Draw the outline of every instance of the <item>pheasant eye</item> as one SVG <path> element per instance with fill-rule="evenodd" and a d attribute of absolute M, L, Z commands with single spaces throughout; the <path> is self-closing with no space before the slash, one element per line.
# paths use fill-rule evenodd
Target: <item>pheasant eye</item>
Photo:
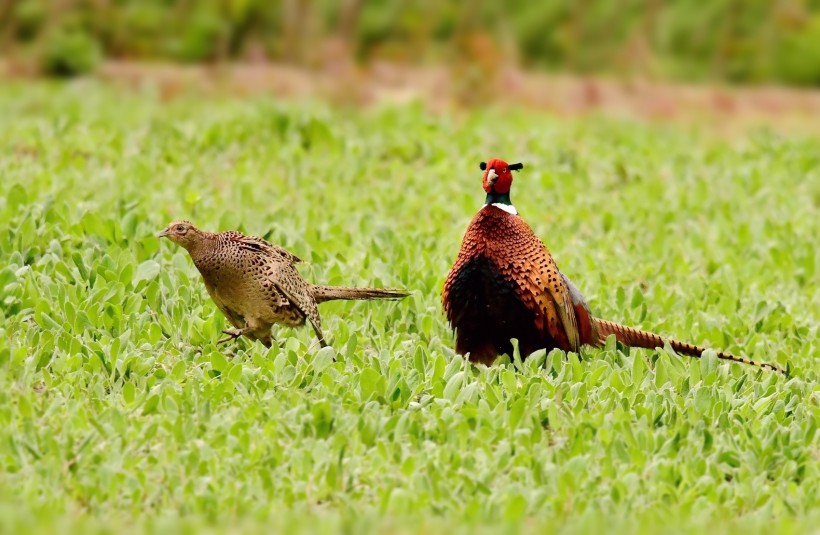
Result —
<path fill-rule="evenodd" d="M 502 173 L 506 173 L 507 172 L 507 168 L 506 167 L 502 169 Z"/>
<path fill-rule="evenodd" d="M 185 226 L 181 225 L 177 225 L 175 230 L 179 233 L 183 233 L 186 231 Z"/>

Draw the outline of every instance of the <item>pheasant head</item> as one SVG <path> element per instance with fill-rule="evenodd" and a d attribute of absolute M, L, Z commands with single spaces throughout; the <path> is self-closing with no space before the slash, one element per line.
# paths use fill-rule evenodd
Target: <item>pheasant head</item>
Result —
<path fill-rule="evenodd" d="M 516 213 L 512 205 L 510 198 L 510 192 L 512 181 L 512 171 L 517 171 L 523 168 L 523 163 L 509 164 L 501 159 L 492 159 L 487 162 L 480 162 L 480 169 L 484 171 L 483 178 L 483 187 L 487 195 L 485 204 L 492 204 L 512 213 Z"/>
<path fill-rule="evenodd" d="M 483 180 L 483 185 L 485 192 L 489 193 L 504 194 L 509 194 L 512 182 L 512 171 L 516 171 L 523 168 L 523 164 L 519 163 L 513 164 L 508 164 L 504 161 L 499 159 L 492 159 L 487 162 L 480 162 L 480 169 L 484 171 Z"/>
<path fill-rule="evenodd" d="M 165 237 L 189 251 L 204 238 L 205 233 L 194 226 L 191 222 L 182 220 L 172 222 L 163 230 L 155 235 L 160 238 Z"/>

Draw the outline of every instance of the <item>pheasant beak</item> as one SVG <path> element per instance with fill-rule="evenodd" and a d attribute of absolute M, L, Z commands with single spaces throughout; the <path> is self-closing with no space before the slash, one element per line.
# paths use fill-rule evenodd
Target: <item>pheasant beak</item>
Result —
<path fill-rule="evenodd" d="M 167 228 L 161 231 L 156 234 L 156 237 L 160 238 L 168 236 L 170 233 L 168 229 Z"/>
<path fill-rule="evenodd" d="M 495 169 L 490 168 L 487 172 L 487 181 L 490 185 L 494 185 L 498 178 L 498 175 L 495 170 Z"/>

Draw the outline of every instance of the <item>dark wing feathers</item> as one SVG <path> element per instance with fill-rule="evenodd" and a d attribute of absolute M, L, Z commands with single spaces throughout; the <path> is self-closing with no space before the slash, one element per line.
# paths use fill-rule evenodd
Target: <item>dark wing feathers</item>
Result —
<path fill-rule="evenodd" d="M 462 303 L 457 306 L 450 302 L 450 292 L 460 270 L 472 258 L 485 255 L 492 261 L 501 275 L 515 285 L 517 295 L 523 304 L 534 313 L 536 330 L 543 333 L 545 341 L 550 338 L 563 350 L 578 350 L 581 342 L 575 305 L 570 288 L 547 248 L 520 216 L 508 214 L 494 207 L 485 207 L 474 218 L 465 234 L 459 256 L 445 283 L 443 296 L 444 308 L 452 325 L 458 324 L 458 311 L 469 305 Z"/>

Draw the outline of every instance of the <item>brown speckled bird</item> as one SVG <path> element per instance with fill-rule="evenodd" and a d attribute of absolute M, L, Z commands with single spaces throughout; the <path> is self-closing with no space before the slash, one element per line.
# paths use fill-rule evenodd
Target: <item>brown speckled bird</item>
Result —
<path fill-rule="evenodd" d="M 326 344 L 322 331 L 317 304 L 332 300 L 400 299 L 409 295 L 407 291 L 394 289 L 352 288 L 313 285 L 304 280 L 294 266 L 302 260 L 285 249 L 254 236 L 246 236 L 237 231 L 213 233 L 200 230 L 188 221 L 173 221 L 157 237 L 165 237 L 185 248 L 202 276 L 209 294 L 219 309 L 237 329 L 223 332 L 229 336 L 218 343 L 229 341 L 243 335 L 271 347 L 272 337 L 271 328 L 273 324 L 282 324 L 293 327 L 304 325 L 309 320 L 323 348 Z"/>
<path fill-rule="evenodd" d="M 520 354 L 524 357 L 541 348 L 578 352 L 581 345 L 603 346 L 608 335 L 613 334 L 619 342 L 627 346 L 654 349 L 668 343 L 678 353 L 700 358 L 704 348 L 593 317 L 585 300 L 575 285 L 561 273 L 547 248 L 518 214 L 510 199 L 512 172 L 523 168 L 522 164 L 509 164 L 497 158 L 481 164 L 486 203 L 473 219 L 466 231 L 457 259 L 446 280 L 443 291 L 443 304 L 446 315 L 456 334 L 456 351 L 477 363 L 491 364 L 499 354 L 512 354 L 511 338 L 518 339 Z M 758 362 L 718 351 L 718 358 L 752 365 L 783 373 L 781 369 L 771 364 Z"/>

